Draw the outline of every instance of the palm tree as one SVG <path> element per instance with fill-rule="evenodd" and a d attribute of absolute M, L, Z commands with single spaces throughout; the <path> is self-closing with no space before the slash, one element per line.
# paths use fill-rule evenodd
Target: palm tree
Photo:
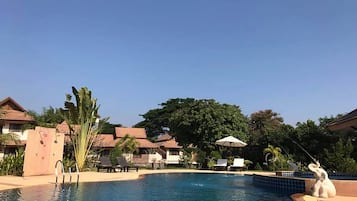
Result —
<path fill-rule="evenodd" d="M 264 155 L 265 153 L 266 159 L 269 154 L 273 155 L 272 156 L 272 160 L 271 161 L 273 166 L 272 166 L 274 170 L 278 169 L 282 169 L 287 167 L 287 163 L 286 159 L 281 152 L 282 152 L 281 148 L 279 147 L 275 147 L 269 144 L 268 147 L 263 150 Z"/>
<path fill-rule="evenodd" d="M 139 143 L 137 142 L 135 137 L 131 136 L 128 134 L 126 134 L 123 138 L 122 137 L 111 151 L 110 154 L 110 159 L 113 165 L 114 164 L 115 164 L 117 159 L 115 159 L 123 154 L 121 153 L 127 153 L 131 154 L 138 151 L 138 149 Z"/>
<path fill-rule="evenodd" d="M 272 158 L 273 162 L 280 160 L 282 156 L 281 152 L 282 152 L 281 148 L 279 147 L 274 147 L 274 146 L 269 144 L 268 147 L 263 150 L 264 155 L 270 153 L 268 154 L 272 154 L 273 160 Z"/>
<path fill-rule="evenodd" d="M 125 153 L 131 153 L 131 154 L 138 151 L 138 149 L 139 143 L 137 142 L 135 137 L 131 136 L 128 134 L 126 134 L 123 138 L 122 137 L 118 143 L 121 148 L 124 154 Z"/>
<path fill-rule="evenodd" d="M 69 126 L 71 139 L 73 146 L 75 159 L 77 163 L 80 170 L 83 170 L 85 163 L 87 157 L 89 153 L 97 135 L 100 131 L 101 127 L 99 124 L 98 112 L 99 108 L 97 105 L 96 99 L 92 98 L 91 91 L 84 87 L 78 91 L 75 87 L 72 87 L 72 91 L 74 96 L 76 100 L 76 104 L 71 101 L 72 96 L 68 94 L 66 95 L 65 108 L 61 110 L 65 120 Z M 104 122 L 107 120 L 103 120 Z"/>

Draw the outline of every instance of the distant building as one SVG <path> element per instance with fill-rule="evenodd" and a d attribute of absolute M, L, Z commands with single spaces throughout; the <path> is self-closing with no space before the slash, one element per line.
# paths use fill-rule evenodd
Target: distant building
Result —
<path fill-rule="evenodd" d="M 344 115 L 336 120 L 332 122 L 328 125 L 328 128 L 333 131 L 340 131 L 349 132 L 353 131 L 357 132 L 357 109 L 354 110 Z"/>
<path fill-rule="evenodd" d="M 138 147 L 139 151 L 133 154 L 125 153 L 124 154 L 128 160 L 135 164 L 145 166 L 149 166 L 153 163 L 158 163 L 162 161 L 162 156 L 158 152 L 159 146 L 155 144 L 148 140 L 146 132 L 144 128 L 133 128 L 115 127 L 115 134 L 98 134 L 96 139 L 93 145 L 93 148 L 99 151 L 101 155 L 109 155 L 110 152 L 121 139 L 127 134 L 134 137 L 138 143 Z M 65 144 L 70 144 L 69 130 L 68 126 L 66 122 L 62 122 L 61 124 L 58 124 L 56 128 L 58 132 L 67 134 L 65 138 Z M 76 127 L 73 129 L 77 129 Z"/>
<path fill-rule="evenodd" d="M 34 118 L 30 115 L 27 112 L 24 108 L 13 99 L 10 96 L 0 101 L 0 135 L 7 134 L 14 134 L 18 137 L 18 142 L 12 141 L 5 141 L 0 149 L 0 160 L 4 154 L 13 152 L 20 146 L 24 146 L 26 142 L 27 138 L 27 132 L 22 129 L 25 124 L 30 124 L 34 123 Z"/>
<path fill-rule="evenodd" d="M 183 152 L 181 151 L 182 147 L 183 146 L 179 146 L 175 139 L 171 136 L 168 134 L 166 133 L 159 136 L 156 141 L 155 144 L 159 146 L 161 151 L 160 152 L 166 165 L 175 164 L 175 165 L 180 164 L 181 160 L 183 156 Z"/>

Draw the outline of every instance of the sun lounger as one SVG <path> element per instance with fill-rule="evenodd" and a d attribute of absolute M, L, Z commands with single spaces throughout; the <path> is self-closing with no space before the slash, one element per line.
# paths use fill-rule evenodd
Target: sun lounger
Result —
<path fill-rule="evenodd" d="M 133 168 L 137 170 L 135 171 L 138 172 L 139 166 L 131 165 L 129 164 L 125 158 L 126 157 L 117 157 L 117 165 L 116 167 L 120 169 L 120 172 L 128 172 L 129 170 L 129 168 Z"/>
<path fill-rule="evenodd" d="M 245 168 L 244 159 L 245 158 L 235 158 L 232 165 L 230 166 L 230 170 L 243 170 Z"/>
<path fill-rule="evenodd" d="M 227 159 L 218 159 L 217 162 L 218 163 L 214 165 L 214 170 L 226 170 L 227 168 Z"/>
<path fill-rule="evenodd" d="M 102 169 L 106 169 L 108 173 L 109 172 L 110 172 L 114 171 L 115 173 L 115 168 L 112 164 L 109 158 L 110 157 L 103 156 L 105 157 L 100 157 L 99 160 L 99 164 L 97 164 L 97 172 L 99 172 L 101 168 Z"/>

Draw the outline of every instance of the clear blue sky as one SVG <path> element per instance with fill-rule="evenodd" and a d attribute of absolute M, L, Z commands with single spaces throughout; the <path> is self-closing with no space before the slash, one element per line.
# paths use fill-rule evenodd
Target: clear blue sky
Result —
<path fill-rule="evenodd" d="M 71 93 L 71 85 L 79 88 L 85 86 L 91 90 L 101 106 L 100 112 L 103 117 L 110 117 L 110 122 L 131 126 L 143 119 L 138 115 L 145 113 L 171 98 L 183 98 L 190 97 L 198 99 L 211 98 L 221 103 L 239 105 L 246 116 L 259 110 L 270 109 L 280 114 L 288 124 L 295 125 L 298 121 L 303 122 L 309 119 L 316 120 L 320 117 L 349 112 L 357 107 L 357 0 L 349 0 L 251 1 L 229 0 L 214 1 L 206 0 L 197 0 L 169 1 L 165 0 L 143 1 L 93 1 L 89 0 L 75 1 L 11 1 L 5 0 L 0 2 L 0 99 L 10 96 L 27 109 L 41 112 L 43 107 L 63 107 L 66 93 Z"/>

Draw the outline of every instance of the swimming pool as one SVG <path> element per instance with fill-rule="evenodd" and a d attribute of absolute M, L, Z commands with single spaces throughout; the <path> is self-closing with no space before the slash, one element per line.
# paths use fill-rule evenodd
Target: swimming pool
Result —
<path fill-rule="evenodd" d="M 226 174 L 178 173 L 172 173 L 168 174 L 163 174 L 147 175 L 142 179 L 130 181 L 111 182 L 81 183 L 77 186 L 76 184 L 54 185 L 47 185 L 10 190 L 0 192 L 0 200 L 7 201 L 50 201 L 48 200 L 61 201 L 118 201 L 122 200 L 129 201 L 174 201 L 178 200 L 183 201 L 195 201 L 199 200 L 208 201 L 224 201 L 228 200 L 233 201 L 291 201 L 289 195 L 273 192 L 263 188 L 259 188 L 253 185 L 252 177 Z"/>

